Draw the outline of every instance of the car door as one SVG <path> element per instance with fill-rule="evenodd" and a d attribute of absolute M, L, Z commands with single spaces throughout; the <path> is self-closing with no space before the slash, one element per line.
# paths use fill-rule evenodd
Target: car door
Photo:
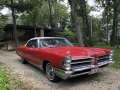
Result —
<path fill-rule="evenodd" d="M 26 51 L 27 57 L 30 61 L 36 64 L 38 63 L 36 59 L 37 59 L 37 52 L 38 44 L 38 40 L 36 39 L 34 40 L 30 40 L 26 46 L 27 47 Z"/>

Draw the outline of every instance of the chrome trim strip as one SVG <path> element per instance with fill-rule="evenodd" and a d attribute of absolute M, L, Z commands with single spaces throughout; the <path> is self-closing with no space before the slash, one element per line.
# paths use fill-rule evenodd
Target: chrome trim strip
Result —
<path fill-rule="evenodd" d="M 39 65 L 34 63 L 30 61 L 27 61 L 27 62 L 40 69 L 43 71 L 44 71 L 42 65 Z"/>
<path fill-rule="evenodd" d="M 77 77 L 83 75 L 90 74 L 90 72 L 86 72 L 82 73 L 73 75 L 70 75 L 70 79 L 71 78 Z"/>
<path fill-rule="evenodd" d="M 71 62 L 71 64 L 75 64 L 82 63 L 88 63 L 86 62 L 90 63 L 89 62 L 91 63 L 92 60 L 84 60 L 86 61 L 81 61 L 75 62 Z"/>
<path fill-rule="evenodd" d="M 81 71 L 94 68 L 96 67 L 93 65 L 88 65 L 86 66 L 82 66 L 76 69 L 73 69 L 74 72 Z"/>
<path fill-rule="evenodd" d="M 106 65 L 109 66 L 115 63 L 115 61 L 109 61 L 111 60 L 107 61 L 106 61 L 98 63 L 98 67 L 100 67 Z M 108 64 L 109 65 L 107 65 L 107 64 Z"/>
<path fill-rule="evenodd" d="M 94 59 L 94 57 L 89 57 L 85 56 L 87 57 L 82 57 L 76 58 L 72 57 L 72 60 L 76 60 L 83 59 Z"/>

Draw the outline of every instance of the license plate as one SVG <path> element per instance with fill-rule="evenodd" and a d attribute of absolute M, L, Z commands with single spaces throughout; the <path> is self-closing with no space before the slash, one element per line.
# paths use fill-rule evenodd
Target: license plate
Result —
<path fill-rule="evenodd" d="M 98 68 L 94 68 L 96 69 L 91 69 L 90 75 L 91 74 L 93 74 L 98 72 Z"/>

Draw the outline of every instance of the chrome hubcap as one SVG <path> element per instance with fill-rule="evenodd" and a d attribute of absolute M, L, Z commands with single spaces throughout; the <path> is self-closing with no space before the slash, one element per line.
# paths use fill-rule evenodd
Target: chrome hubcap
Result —
<path fill-rule="evenodd" d="M 46 71 L 47 77 L 51 80 L 55 79 L 54 78 L 54 74 L 55 76 L 54 72 L 53 67 L 49 62 L 46 67 Z"/>

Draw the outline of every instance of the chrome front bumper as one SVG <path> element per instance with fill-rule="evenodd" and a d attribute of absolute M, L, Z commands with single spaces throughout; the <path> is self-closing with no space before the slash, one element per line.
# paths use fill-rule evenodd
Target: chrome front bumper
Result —
<path fill-rule="evenodd" d="M 65 71 L 54 67 L 54 71 L 57 76 L 65 80 L 69 78 L 71 78 L 83 75 L 88 74 L 88 75 L 91 74 L 97 73 L 99 70 L 101 68 L 112 65 L 114 62 L 115 61 L 110 61 L 108 62 L 101 63 L 97 65 L 94 65 L 84 66 L 74 69 L 69 70 L 71 71 Z"/>

